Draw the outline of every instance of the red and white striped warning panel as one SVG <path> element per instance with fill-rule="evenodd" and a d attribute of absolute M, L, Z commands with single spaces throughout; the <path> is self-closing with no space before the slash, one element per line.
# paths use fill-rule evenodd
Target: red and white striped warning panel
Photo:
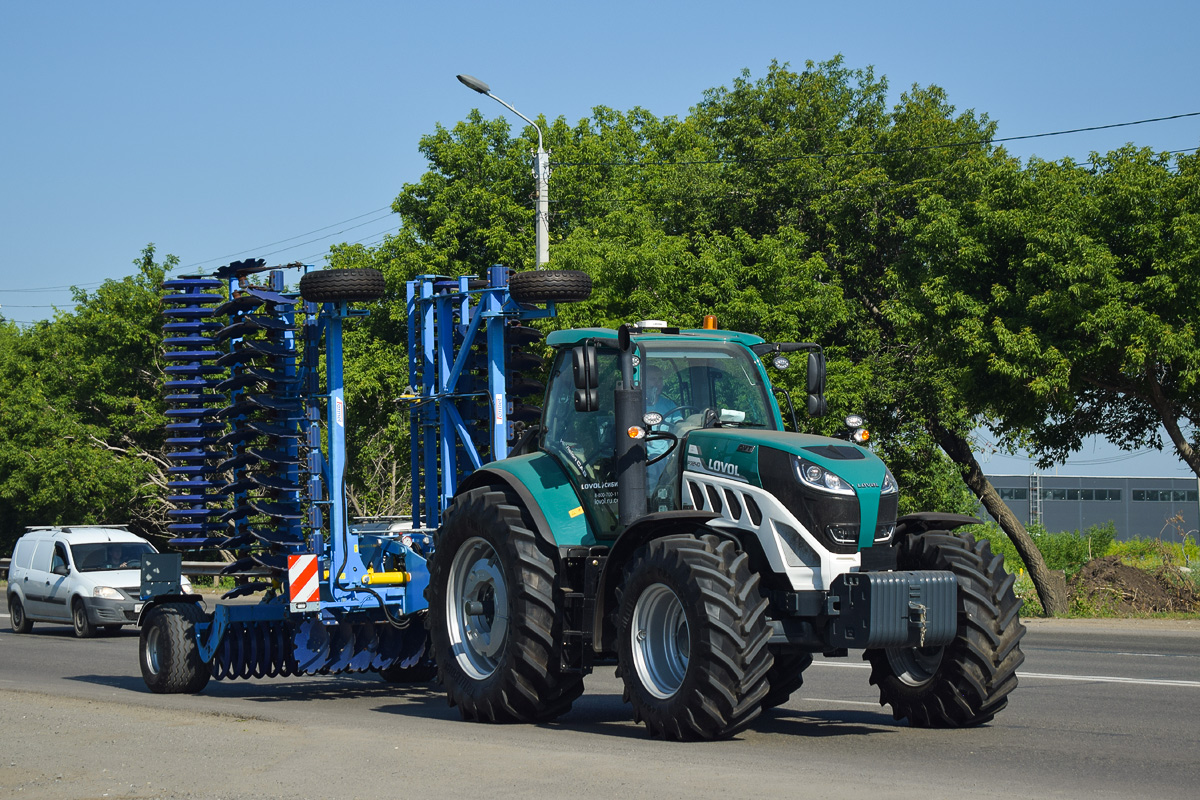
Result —
<path fill-rule="evenodd" d="M 314 611 L 320 609 L 318 570 L 319 566 L 318 557 L 314 554 L 288 555 L 289 600 L 292 612 Z"/>

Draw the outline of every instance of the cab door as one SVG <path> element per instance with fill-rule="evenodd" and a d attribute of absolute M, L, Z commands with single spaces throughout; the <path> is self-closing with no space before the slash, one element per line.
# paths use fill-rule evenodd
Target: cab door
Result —
<path fill-rule="evenodd" d="M 574 404 L 575 388 L 571 349 L 559 351 L 549 378 L 539 448 L 555 458 L 570 478 L 593 529 L 600 538 L 614 538 L 618 531 L 618 500 L 615 449 L 615 420 L 614 391 L 619 375 L 616 349 L 597 348 L 599 410 L 579 413 Z"/>
<path fill-rule="evenodd" d="M 47 617 L 67 621 L 71 619 L 71 612 L 69 607 L 70 577 L 71 567 L 66 545 L 62 542 L 55 542 L 52 554 L 45 601 L 45 613 Z"/>

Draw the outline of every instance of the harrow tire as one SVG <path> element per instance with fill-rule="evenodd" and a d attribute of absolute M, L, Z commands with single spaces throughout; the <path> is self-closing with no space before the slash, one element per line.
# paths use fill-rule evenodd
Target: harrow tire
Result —
<path fill-rule="evenodd" d="M 372 268 L 351 268 L 349 269 L 333 269 L 310 272 L 301 277 L 299 288 L 303 299 L 314 302 L 367 302 L 376 300 L 385 295 L 386 287 L 383 272 Z"/>
<path fill-rule="evenodd" d="M 77 597 L 72 602 L 71 606 L 72 614 L 72 620 L 75 636 L 79 638 L 92 638 L 96 636 L 98 631 L 97 626 L 93 623 L 88 615 L 87 609 L 84 602 L 81 598 Z"/>
<path fill-rule="evenodd" d="M 1017 685 L 1016 671 L 1025 659 L 1019 645 L 1025 631 L 1019 617 L 1021 602 L 1013 592 L 1014 578 L 1004 570 L 1002 556 L 993 555 L 987 540 L 976 541 L 969 533 L 955 534 L 944 531 L 932 531 L 907 537 L 900 545 L 899 568 L 949 570 L 955 574 L 958 584 L 957 632 L 953 641 L 941 647 L 876 649 L 866 651 L 863 656 L 872 666 L 870 682 L 880 689 L 880 705 L 891 705 L 895 720 L 907 718 L 913 727 L 956 728 L 976 726 L 990 721 L 1007 703 L 1008 696 Z"/>
<path fill-rule="evenodd" d="M 206 686 L 210 678 L 209 666 L 199 658 L 199 648 L 194 627 L 206 618 L 200 607 L 193 603 L 171 603 L 157 606 L 150 610 L 142 626 L 139 639 L 139 659 L 143 678 L 148 688 L 155 693 L 198 693 Z"/>
<path fill-rule="evenodd" d="M 635 721 L 644 722 L 652 737 L 676 740 L 710 740 L 732 736 L 758 716 L 768 689 L 767 675 L 773 661 L 767 645 L 770 634 L 765 614 L 767 603 L 759 591 L 759 576 L 750 571 L 748 557 L 731 542 L 712 535 L 659 537 L 641 548 L 626 567 L 618 594 L 618 675 L 625 683 L 624 699 L 633 705 Z"/>
<path fill-rule="evenodd" d="M 495 723 L 546 722 L 565 714 L 583 690 L 583 676 L 561 670 L 562 597 L 555 585 L 555 558 L 540 542 L 518 498 L 508 491 L 484 486 L 467 492 L 452 501 L 440 532 L 437 551 L 430 562 L 429 609 L 427 617 L 439 677 L 451 706 L 457 706 L 464 720 Z"/>
<path fill-rule="evenodd" d="M 12 630 L 15 634 L 27 634 L 32 630 L 33 624 L 26 614 L 22 603 L 19 597 L 14 594 L 10 594 L 8 600 L 8 606 Z"/>
<path fill-rule="evenodd" d="M 813 663 L 813 654 L 807 651 L 799 651 L 772 647 L 773 663 L 767 674 L 769 689 L 762 702 L 763 709 L 767 710 L 781 705 L 789 699 L 791 695 L 803 685 L 803 672 Z"/>
<path fill-rule="evenodd" d="M 590 276 L 583 272 L 575 270 L 533 270 L 513 274 L 510 280 L 509 287 L 511 297 L 519 303 L 534 304 L 583 301 L 590 297 L 592 289 L 592 281 Z"/>

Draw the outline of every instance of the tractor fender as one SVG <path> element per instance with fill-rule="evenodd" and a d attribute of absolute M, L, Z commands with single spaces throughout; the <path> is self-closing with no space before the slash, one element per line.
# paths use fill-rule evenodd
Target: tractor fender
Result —
<path fill-rule="evenodd" d="M 140 628 L 144 620 L 153 608 L 160 605 L 178 603 L 191 603 L 202 606 L 204 605 L 204 598 L 201 594 L 169 593 L 156 595 L 147 600 L 143 603 L 136 622 L 136 627 Z"/>
<path fill-rule="evenodd" d="M 934 512 L 921 512 L 902 516 L 897 519 L 895 535 L 894 539 L 897 541 L 905 536 L 935 530 L 950 531 L 965 525 L 982 524 L 980 519 L 970 516 L 952 513 Z"/>
<path fill-rule="evenodd" d="M 649 541 L 665 536 L 692 533 L 720 515 L 710 511 L 688 509 L 649 514 L 638 519 L 624 531 L 620 535 L 612 545 L 599 576 L 593 618 L 593 648 L 598 653 L 613 649 L 613 638 L 615 634 L 610 623 L 606 631 L 605 622 L 609 611 L 617 606 L 616 589 L 626 564 L 636 550 Z M 737 540 L 730 532 L 712 527 L 709 532 Z"/>
<path fill-rule="evenodd" d="M 458 494 L 480 487 L 497 486 L 510 488 L 517 496 L 531 519 L 535 534 L 553 550 L 563 547 L 575 546 L 594 540 L 588 518 L 568 477 L 551 455 L 540 452 L 493 462 L 471 473 L 459 486 Z"/>

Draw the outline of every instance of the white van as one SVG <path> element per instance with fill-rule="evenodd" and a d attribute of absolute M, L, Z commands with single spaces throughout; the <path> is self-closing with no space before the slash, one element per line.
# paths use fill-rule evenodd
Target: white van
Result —
<path fill-rule="evenodd" d="M 31 528 L 18 540 L 10 563 L 7 592 L 10 617 L 14 633 L 28 633 L 34 621 L 73 624 L 76 635 L 82 638 L 94 636 L 99 628 L 114 631 L 124 625 L 136 623 L 142 604 L 140 598 L 141 556 L 157 551 L 149 542 L 119 527 L 78 525 Z M 191 591 L 186 577 L 183 590 Z"/>

